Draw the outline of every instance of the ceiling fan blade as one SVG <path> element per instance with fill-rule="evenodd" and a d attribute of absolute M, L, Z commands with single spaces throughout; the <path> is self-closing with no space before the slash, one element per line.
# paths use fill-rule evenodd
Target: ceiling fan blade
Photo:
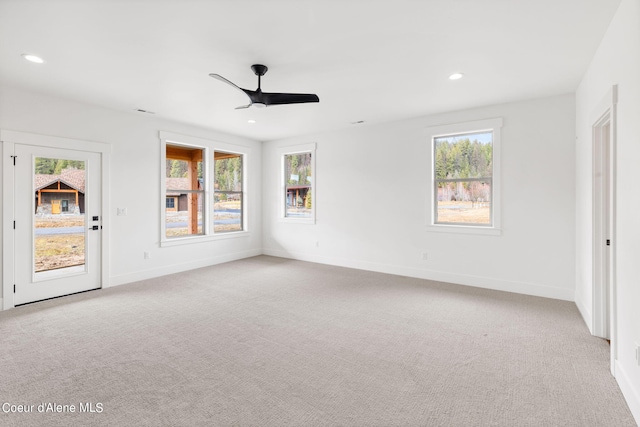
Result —
<path fill-rule="evenodd" d="M 249 99 L 249 104 L 236 107 L 236 109 L 245 109 L 251 107 L 264 107 L 272 105 L 280 105 L 306 103 L 315 103 L 319 102 L 319 97 L 314 94 L 288 93 L 270 93 L 262 92 L 261 87 L 261 77 L 265 74 L 268 69 L 265 65 L 255 64 L 251 68 L 258 77 L 258 88 L 254 90 L 243 89 L 227 79 L 218 74 L 210 73 L 209 76 L 225 83 L 243 92 Z"/>
<path fill-rule="evenodd" d="M 319 102 L 319 97 L 314 94 L 283 93 L 266 93 L 262 92 L 262 98 L 264 102 L 267 106 L 272 105 L 283 105 L 287 104 L 308 103 Z"/>
<path fill-rule="evenodd" d="M 214 73 L 210 73 L 209 76 L 213 78 L 223 82 L 241 91 L 246 95 L 248 96 L 251 102 L 253 102 L 249 93 L 249 92 L 253 92 L 242 88 L 225 78 L 219 75 Z"/>

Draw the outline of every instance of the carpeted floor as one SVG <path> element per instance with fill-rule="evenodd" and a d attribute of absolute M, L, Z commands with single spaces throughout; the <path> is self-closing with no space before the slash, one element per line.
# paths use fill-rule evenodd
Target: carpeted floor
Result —
<path fill-rule="evenodd" d="M 262 256 L 136 283 L 57 299 L 0 312 L 0 404 L 33 406 L 33 413 L 0 413 L 0 426 L 138 425 L 177 426 L 636 426 L 616 383 L 608 371 L 609 348 L 606 342 L 591 336 L 573 303 Z M 77 412 L 37 412 L 56 408 L 49 405 L 68 405 L 59 409 Z"/>

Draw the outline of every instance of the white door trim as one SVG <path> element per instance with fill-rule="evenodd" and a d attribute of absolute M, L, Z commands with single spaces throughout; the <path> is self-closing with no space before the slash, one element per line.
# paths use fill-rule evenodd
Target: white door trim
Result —
<path fill-rule="evenodd" d="M 101 243 L 101 284 L 103 288 L 109 286 L 109 211 L 109 173 L 111 148 L 110 144 L 14 131 L 0 130 L 0 141 L 2 145 L 3 192 L 2 197 L 3 204 L 2 213 L 3 240 L 2 271 L 2 310 L 6 310 L 14 307 L 14 284 L 15 270 L 14 247 L 15 243 L 13 230 L 14 212 L 14 191 L 15 183 L 13 163 L 15 144 L 21 144 L 90 152 L 101 154 L 101 173 L 102 223 L 103 227 Z"/>
<path fill-rule="evenodd" d="M 592 285 L 592 335 L 610 338 L 610 365 L 611 373 L 615 378 L 615 363 L 617 359 L 617 305 L 616 272 L 616 142 L 617 131 L 616 123 L 618 88 L 615 84 L 591 115 L 593 152 L 592 167 L 593 183 L 592 252 L 593 256 Z M 602 169 L 609 173 L 605 180 L 599 180 L 595 175 Z M 607 204 L 604 200 L 597 199 L 608 191 L 609 199 Z M 604 290 L 603 286 L 608 279 L 608 295 L 603 294 Z M 606 239 L 610 239 L 610 244 L 608 252 L 605 245 Z M 608 271 L 602 270 L 608 261 Z M 602 186 L 603 181 L 608 184 L 608 189 Z M 602 134 L 608 127 L 608 135 Z M 606 159 L 608 164 L 602 163 Z M 608 224 L 605 223 L 608 216 Z"/>

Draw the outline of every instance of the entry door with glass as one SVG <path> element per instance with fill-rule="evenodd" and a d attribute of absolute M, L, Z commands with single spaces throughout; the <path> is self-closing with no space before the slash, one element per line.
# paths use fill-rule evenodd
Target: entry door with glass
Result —
<path fill-rule="evenodd" d="M 16 144 L 15 187 L 14 193 L 15 203 L 15 285 L 14 305 L 100 288 L 101 206 L 101 158 L 99 153 Z"/>

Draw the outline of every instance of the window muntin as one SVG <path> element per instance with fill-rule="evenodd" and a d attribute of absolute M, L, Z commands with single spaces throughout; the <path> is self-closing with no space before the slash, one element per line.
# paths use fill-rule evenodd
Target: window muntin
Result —
<path fill-rule="evenodd" d="M 493 227 L 493 171 L 494 159 L 493 130 L 466 133 L 450 134 L 433 137 L 434 203 L 434 224 L 478 226 Z"/>
<path fill-rule="evenodd" d="M 204 234 L 204 215 L 203 208 L 205 196 L 204 179 L 204 149 L 200 148 L 170 144 L 166 144 L 165 187 L 166 192 L 165 213 L 165 238 L 171 238 L 198 235 Z M 171 198 L 173 206 L 168 206 Z"/>
<path fill-rule="evenodd" d="M 313 218 L 313 161 L 312 152 L 302 152 L 304 153 L 284 154 L 284 195 L 285 207 L 284 214 L 285 218 L 298 218 L 302 219 Z"/>
<path fill-rule="evenodd" d="M 221 151 L 214 151 L 214 233 L 239 231 L 243 231 L 244 204 L 243 181 L 243 154 L 229 153 Z"/>

